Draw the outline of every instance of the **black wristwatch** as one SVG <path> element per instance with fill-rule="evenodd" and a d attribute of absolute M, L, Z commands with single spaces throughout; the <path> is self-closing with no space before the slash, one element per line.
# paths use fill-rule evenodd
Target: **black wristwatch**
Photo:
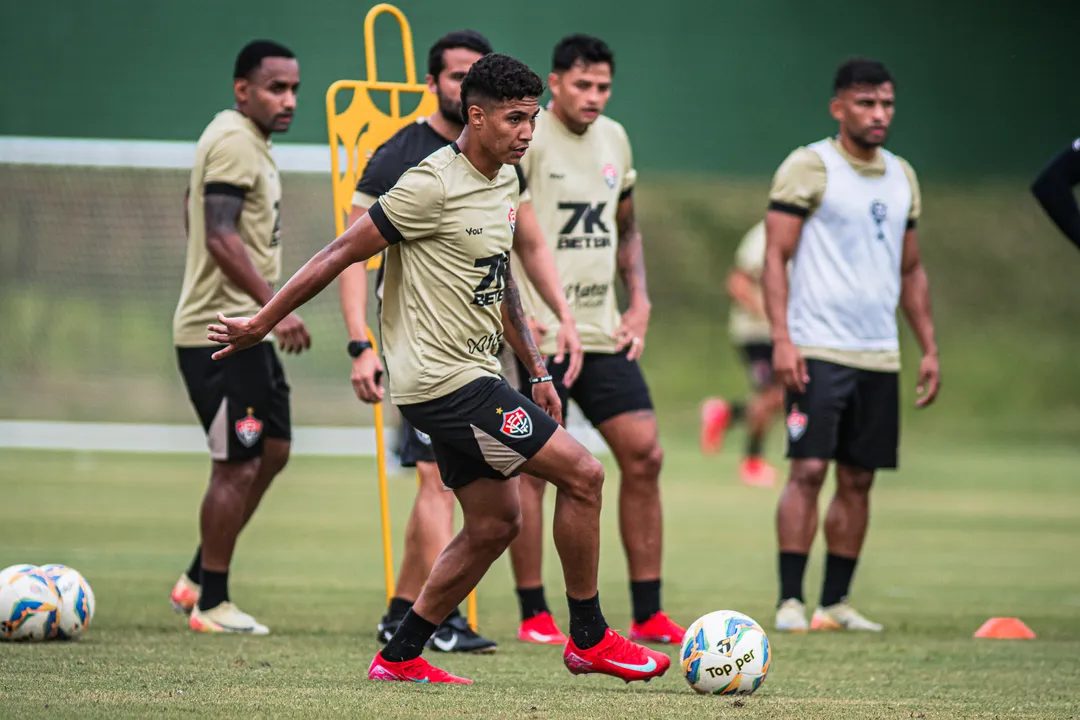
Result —
<path fill-rule="evenodd" d="M 372 349 L 372 343 L 367 340 L 352 340 L 348 343 L 347 348 L 348 353 L 353 359 L 360 357 L 365 350 Z"/>

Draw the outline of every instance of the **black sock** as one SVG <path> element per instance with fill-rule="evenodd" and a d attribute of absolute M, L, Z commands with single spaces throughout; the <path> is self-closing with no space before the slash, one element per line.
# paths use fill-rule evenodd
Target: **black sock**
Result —
<path fill-rule="evenodd" d="M 437 628 L 435 624 L 416 614 L 415 610 L 410 608 L 402 620 L 397 630 L 381 652 L 382 658 L 390 662 L 401 662 L 411 660 L 419 657 L 425 645 Z"/>
<path fill-rule="evenodd" d="M 441 625 L 446 625 L 450 621 L 457 618 L 461 618 L 461 613 L 458 607 L 455 607 L 448 615 Z"/>
<path fill-rule="evenodd" d="M 516 591 L 518 597 L 522 621 L 524 621 L 541 614 L 550 612 L 546 602 L 543 585 L 533 588 L 517 588 Z"/>
<path fill-rule="evenodd" d="M 661 581 L 658 579 L 649 581 L 631 581 L 630 585 L 631 591 L 633 619 L 635 623 L 642 623 L 648 620 L 661 610 L 660 598 Z"/>
<path fill-rule="evenodd" d="M 842 602 L 848 595 L 853 575 L 857 562 L 857 558 L 845 557 L 829 553 L 826 559 L 825 573 L 821 598 L 821 607 L 827 607 Z"/>
<path fill-rule="evenodd" d="M 570 621 L 569 628 L 572 641 L 578 648 L 583 650 L 596 646 L 604 637 L 608 626 L 601 611 L 598 594 L 589 599 L 579 600 L 567 596 L 570 614 Z"/>
<path fill-rule="evenodd" d="M 201 545 L 198 546 L 191 564 L 186 572 L 187 578 L 193 583 L 201 585 Z"/>
<path fill-rule="evenodd" d="M 201 568 L 201 575 L 202 583 L 198 604 L 199 610 L 206 611 L 212 609 L 222 603 L 229 601 L 228 584 L 228 572 L 216 572 Z"/>
<path fill-rule="evenodd" d="M 788 552 L 779 552 L 779 569 L 781 590 L 780 597 L 780 602 L 790 599 L 796 599 L 803 602 L 803 580 L 808 554 Z"/>
<path fill-rule="evenodd" d="M 746 416 L 747 407 L 744 402 L 732 402 L 729 406 L 731 417 L 731 422 L 740 422 L 744 420 Z"/>
<path fill-rule="evenodd" d="M 761 456 L 763 449 L 763 437 L 753 432 L 749 435 L 746 454 L 748 458 L 757 458 Z"/>
<path fill-rule="evenodd" d="M 414 602 L 396 596 L 391 598 L 387 611 L 387 615 L 390 620 L 401 620 L 412 607 Z"/>

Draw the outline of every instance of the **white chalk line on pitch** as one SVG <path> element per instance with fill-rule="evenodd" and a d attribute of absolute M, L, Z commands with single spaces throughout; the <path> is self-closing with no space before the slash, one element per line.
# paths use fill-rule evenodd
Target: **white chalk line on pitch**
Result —
<path fill-rule="evenodd" d="M 207 453 L 207 445 L 203 430 L 194 425 L 146 424 L 39 421 L 0 421 L 0 448 L 15 449 L 165 453 Z M 297 455 L 324 456 L 372 456 L 376 455 L 375 431 L 373 427 L 335 427 L 310 426 L 293 428 L 292 454 Z M 585 424 L 571 423 L 568 428 L 572 435 L 592 452 L 598 454 L 608 451 L 598 431 Z M 384 435 L 388 453 L 388 463 L 392 461 L 392 449 L 396 447 L 396 428 L 387 427 Z"/>

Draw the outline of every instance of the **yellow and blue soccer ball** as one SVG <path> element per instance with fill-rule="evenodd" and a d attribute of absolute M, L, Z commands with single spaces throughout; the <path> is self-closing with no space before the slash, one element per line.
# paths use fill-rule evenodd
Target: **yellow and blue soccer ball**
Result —
<path fill-rule="evenodd" d="M 79 638 L 87 631 L 93 618 L 95 607 L 95 600 L 93 592 L 89 584 L 77 570 L 60 564 L 51 564 L 38 567 L 38 572 L 43 573 L 55 583 L 61 597 L 61 606 L 56 637 L 63 640 L 74 640 Z"/>
<path fill-rule="evenodd" d="M 61 606 L 60 594 L 55 582 L 43 573 L 32 567 L 29 571 L 11 573 L 6 581 L 0 587 L 0 640 L 40 641 L 55 637 L 59 630 L 59 618 Z"/>
<path fill-rule="evenodd" d="M 15 575 L 22 574 L 34 570 L 36 566 L 32 564 L 16 564 L 0 570 L 0 586 L 7 584 Z"/>
<path fill-rule="evenodd" d="M 772 660 L 772 652 L 768 638 L 763 628 L 749 616 L 735 611 L 721 610 L 704 615 L 691 625 L 684 636 L 680 654 L 682 672 L 689 685 L 700 694 L 728 695 L 733 694 L 751 694 L 759 688 L 767 676 Z"/>

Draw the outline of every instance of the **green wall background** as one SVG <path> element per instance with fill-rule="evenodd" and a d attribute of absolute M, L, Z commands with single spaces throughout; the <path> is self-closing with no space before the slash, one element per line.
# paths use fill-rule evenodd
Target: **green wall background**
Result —
<path fill-rule="evenodd" d="M 617 85 L 609 112 L 628 126 L 641 169 L 763 176 L 771 172 L 793 146 L 817 139 L 834 129 L 825 109 L 834 66 L 850 54 L 869 54 L 885 60 L 899 79 L 899 107 L 892 147 L 912 161 L 924 176 L 1029 175 L 1054 151 L 1080 132 L 1080 95 L 1074 88 L 1080 53 L 1072 37 L 1080 23 L 1080 3 L 932 0 L 885 3 L 814 0 L 669 0 L 661 4 L 634 0 L 550 0 L 544 2 L 397 0 L 411 23 L 421 68 L 428 45 L 446 30 L 470 26 L 487 33 L 498 50 L 515 54 L 540 71 L 548 70 L 551 46 L 560 36 L 573 31 L 593 32 L 607 39 L 617 52 Z M 0 103 L 0 134 L 105 138 L 194 139 L 216 109 L 231 103 L 230 76 L 234 54 L 247 39 L 266 36 L 291 45 L 301 60 L 304 89 L 295 127 L 283 142 L 325 142 L 324 90 L 337 78 L 363 76 L 363 18 L 372 3 L 337 0 L 192 0 L 185 2 L 118 0 L 54 0 L 46 3 L 6 3 L 0 25 L 0 56 L 6 69 L 4 101 Z M 381 76 L 401 78 L 402 66 L 394 22 L 386 15 L 377 24 Z"/>

